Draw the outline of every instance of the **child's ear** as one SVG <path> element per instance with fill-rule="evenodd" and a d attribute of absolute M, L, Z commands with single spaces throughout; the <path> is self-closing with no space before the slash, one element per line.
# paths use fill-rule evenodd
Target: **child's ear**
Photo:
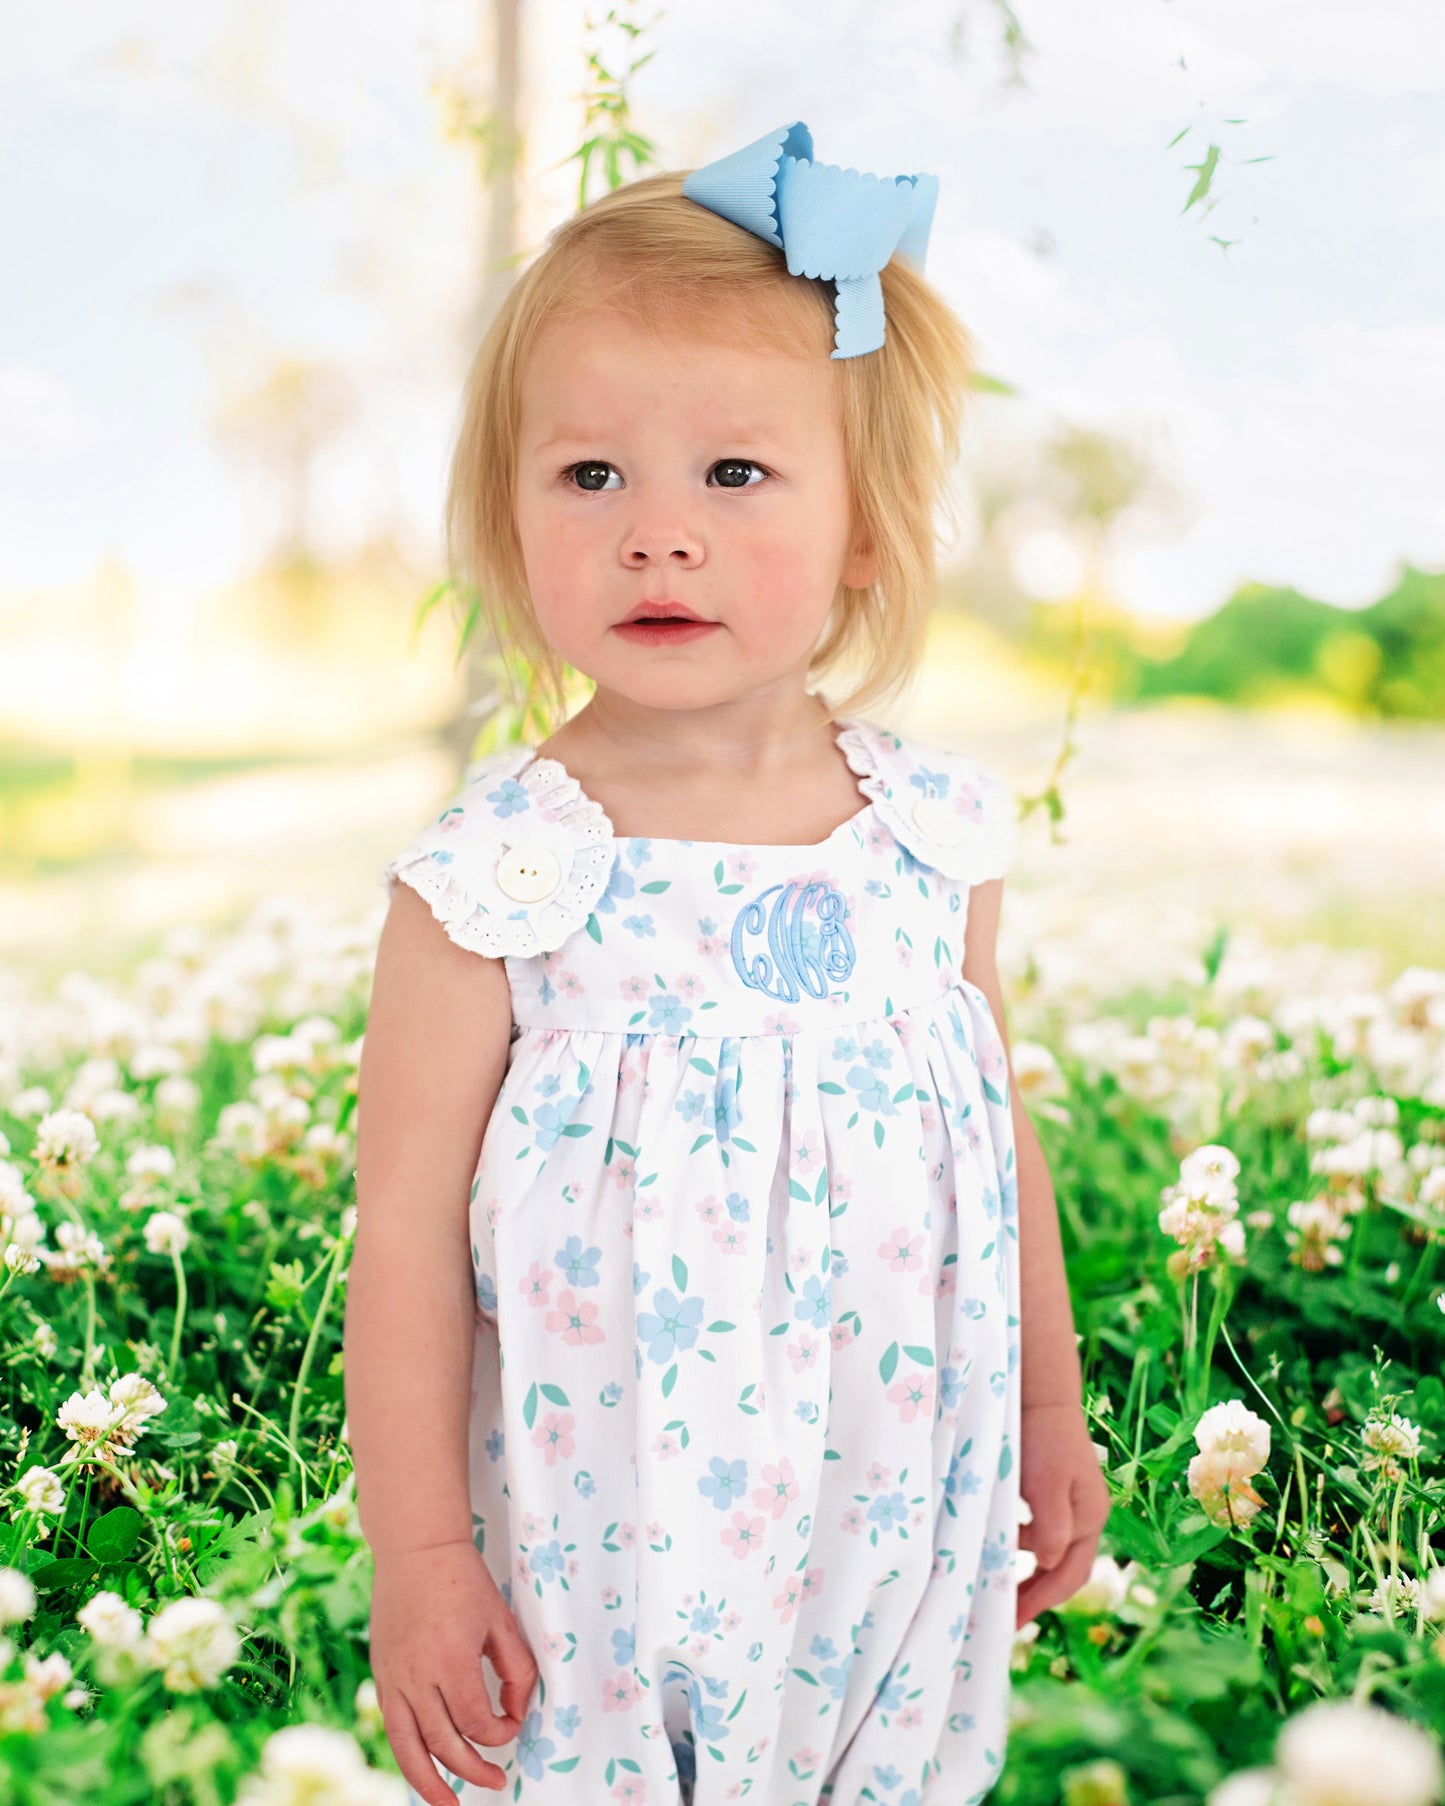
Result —
<path fill-rule="evenodd" d="M 863 589 L 875 582 L 877 577 L 877 564 L 876 553 L 871 545 L 866 543 L 853 548 L 843 570 L 842 581 L 847 588 Z"/>

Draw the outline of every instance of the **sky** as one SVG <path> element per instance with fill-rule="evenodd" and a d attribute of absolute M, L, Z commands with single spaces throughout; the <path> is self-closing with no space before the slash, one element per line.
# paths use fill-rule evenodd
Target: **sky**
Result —
<path fill-rule="evenodd" d="M 1111 539 L 1110 576 L 1120 602 L 1141 613 L 1191 620 L 1212 611 L 1243 581 L 1285 584 L 1350 607 L 1388 591 L 1402 562 L 1445 568 L 1445 23 L 1426 0 L 1115 0 L 1014 0 L 1031 47 L 1014 86 L 990 0 L 736 0 L 628 8 L 653 56 L 628 84 L 635 126 L 655 142 L 657 166 L 693 167 L 801 118 L 821 160 L 885 175 L 929 171 L 941 177 L 926 272 L 976 335 L 985 369 L 1020 392 L 979 402 L 965 459 L 981 470 L 1070 425 L 1118 434 L 1148 455 L 1173 503 L 1124 516 Z M 123 558 L 148 596 L 179 608 L 258 563 L 278 526 L 277 485 L 227 420 L 280 358 L 320 358 L 338 373 L 338 428 L 313 470 L 316 540 L 337 554 L 387 528 L 420 560 L 438 559 L 446 467 L 467 358 L 482 202 L 471 153 L 443 131 L 447 83 L 485 93 L 487 8 L 435 0 L 399 7 L 369 0 L 27 5 L 0 0 L 0 229 L 7 252 L 0 290 L 0 611 L 25 606 L 25 592 L 82 583 L 103 558 Z M 625 58 L 624 36 L 575 0 L 522 0 L 528 158 L 522 182 L 522 241 L 533 248 L 574 206 L 588 48 Z M 1015 570 L 1036 595 L 1066 593 L 1076 556 L 1044 517 L 1015 521 Z M 1220 145 L 1212 211 L 1182 209 L 1209 144 Z"/>

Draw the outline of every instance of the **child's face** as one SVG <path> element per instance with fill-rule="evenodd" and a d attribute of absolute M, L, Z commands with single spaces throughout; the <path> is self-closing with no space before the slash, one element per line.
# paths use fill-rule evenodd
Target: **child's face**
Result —
<path fill-rule="evenodd" d="M 546 328 L 536 341 L 523 376 L 516 493 L 516 520 L 530 592 L 544 634 L 559 654 L 602 686 L 650 708 L 692 708 L 801 685 L 839 582 L 860 588 L 874 579 L 871 555 L 849 551 L 849 493 L 831 364 L 825 352 L 806 357 L 654 335 L 615 315 Z M 713 626 L 678 643 L 647 644 L 617 629 L 636 605 L 666 599 L 683 604 Z"/>

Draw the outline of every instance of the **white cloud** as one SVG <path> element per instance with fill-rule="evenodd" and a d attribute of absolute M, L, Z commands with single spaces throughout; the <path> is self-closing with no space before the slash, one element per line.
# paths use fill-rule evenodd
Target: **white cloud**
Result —
<path fill-rule="evenodd" d="M 0 366 L 0 457 L 30 460 L 57 459 L 94 444 L 98 436 L 96 425 L 67 384 L 49 372 L 27 366 Z"/>

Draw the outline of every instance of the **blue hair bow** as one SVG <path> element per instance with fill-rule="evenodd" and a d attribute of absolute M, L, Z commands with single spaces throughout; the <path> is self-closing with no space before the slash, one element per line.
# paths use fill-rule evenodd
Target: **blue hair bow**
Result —
<path fill-rule="evenodd" d="M 939 185 L 938 176 L 924 173 L 887 178 L 814 161 L 812 136 L 803 122 L 794 122 L 689 173 L 683 184 L 684 195 L 785 251 L 789 273 L 835 282 L 835 358 L 852 357 L 882 348 L 885 335 L 884 305 L 879 273 L 897 250 L 923 269 Z"/>

